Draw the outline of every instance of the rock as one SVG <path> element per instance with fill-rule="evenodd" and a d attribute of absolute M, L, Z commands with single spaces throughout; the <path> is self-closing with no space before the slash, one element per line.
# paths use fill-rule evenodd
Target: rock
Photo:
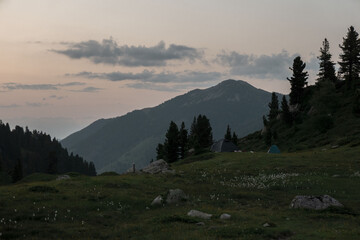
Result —
<path fill-rule="evenodd" d="M 151 206 L 161 206 L 163 204 L 163 200 L 162 196 L 158 195 L 160 196 L 158 196 L 152 201 Z"/>
<path fill-rule="evenodd" d="M 196 225 L 201 226 L 205 226 L 205 223 L 203 222 L 199 222 L 197 223 L 196 224 Z"/>
<path fill-rule="evenodd" d="M 141 170 L 143 172 L 152 174 L 165 173 L 175 173 L 175 171 L 170 168 L 166 161 L 165 161 L 161 159 L 156 161 L 155 161 Z"/>
<path fill-rule="evenodd" d="M 220 215 L 220 219 L 223 220 L 227 220 L 231 218 L 231 215 L 224 213 Z"/>
<path fill-rule="evenodd" d="M 168 204 L 176 204 L 187 201 L 188 200 L 188 196 L 180 189 L 170 189 L 167 195 L 166 202 Z"/>
<path fill-rule="evenodd" d="M 60 180 L 67 180 L 72 178 L 68 175 L 63 175 L 59 176 L 55 179 L 59 181 Z"/>
<path fill-rule="evenodd" d="M 343 205 L 335 199 L 328 195 L 316 196 L 308 196 L 300 195 L 295 197 L 292 201 L 290 205 L 290 208 L 301 208 L 318 210 L 322 210 L 327 208 L 331 206 L 339 207 L 343 207 Z"/>
<path fill-rule="evenodd" d="M 264 222 L 263 227 L 270 227 L 270 224 L 269 223 L 265 223 Z"/>
<path fill-rule="evenodd" d="M 210 219 L 212 216 L 212 214 L 205 213 L 197 210 L 191 210 L 186 214 L 191 217 L 196 217 L 204 219 Z"/>

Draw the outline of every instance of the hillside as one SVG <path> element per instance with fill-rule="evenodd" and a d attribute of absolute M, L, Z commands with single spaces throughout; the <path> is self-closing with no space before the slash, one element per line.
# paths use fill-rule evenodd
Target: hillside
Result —
<path fill-rule="evenodd" d="M 267 112 L 267 105 L 271 96 L 271 93 L 258 89 L 243 81 L 227 80 L 213 87 L 202 90 L 194 90 L 165 102 L 156 107 L 133 111 L 123 116 L 111 119 L 102 119 L 95 122 L 80 131 L 75 133 L 64 139 L 61 143 L 70 151 L 79 154 L 89 161 L 93 161 L 98 172 L 111 171 L 123 172 L 129 168 L 133 162 L 140 168 L 148 164 L 151 159 L 155 157 L 155 150 L 158 143 L 162 142 L 170 121 L 180 124 L 183 120 L 188 129 L 195 115 L 204 114 L 210 119 L 215 140 L 224 136 L 227 124 L 241 137 L 261 128 L 261 116 Z"/>
<path fill-rule="evenodd" d="M 269 148 L 269 144 L 265 144 L 266 132 L 269 128 L 272 133 L 271 144 L 275 144 L 279 146 L 282 151 L 287 151 L 291 152 L 320 147 L 327 148 L 335 148 L 343 145 L 350 144 L 354 146 L 360 145 L 360 117 L 354 113 L 355 100 L 357 96 L 356 91 L 346 89 L 344 85 L 336 87 L 329 84 L 322 84 L 324 85 L 310 86 L 305 89 L 306 100 L 302 110 L 297 113 L 297 119 L 290 125 L 285 124 L 281 119 L 281 112 L 279 113 L 278 118 L 270 124 L 271 126 L 265 127 L 264 131 L 257 131 L 245 137 L 240 140 L 240 147 L 244 150 L 265 151 Z"/>
<path fill-rule="evenodd" d="M 360 233 L 360 207 L 357 201 L 360 197 L 359 164 L 360 147 L 345 146 L 335 149 L 326 151 L 319 149 L 307 152 L 279 154 L 251 153 L 225 153 L 201 155 L 183 160 L 171 166 L 177 171 L 174 175 L 127 174 L 118 176 L 111 174 L 93 177 L 74 175 L 69 180 L 55 181 L 55 177 L 46 175 L 31 175 L 18 184 L 0 187 L 0 204 L 7 207 L 0 208 L 0 239 L 130 239 L 257 239 L 289 239 L 294 240 L 307 239 L 311 240 L 326 239 L 356 239 Z M 332 208 L 324 210 L 289 209 L 290 202 L 297 195 L 322 195 L 328 194 L 342 203 L 345 208 Z M 175 188 L 180 188 L 189 196 L 189 200 L 181 204 L 152 207 L 151 203 L 155 197 Z M 213 214 L 212 218 L 208 220 L 186 216 L 188 212 L 193 209 Z M 219 217 L 223 212 L 231 215 L 230 220 L 220 220 Z"/>

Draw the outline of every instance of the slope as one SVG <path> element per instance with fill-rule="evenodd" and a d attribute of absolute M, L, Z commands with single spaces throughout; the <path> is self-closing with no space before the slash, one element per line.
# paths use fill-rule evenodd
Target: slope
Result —
<path fill-rule="evenodd" d="M 358 199 L 360 198 L 360 169 L 359 160 L 360 148 L 347 146 L 328 151 L 316 150 L 298 153 L 288 153 L 277 155 L 262 153 L 224 153 L 200 155 L 172 164 L 177 174 L 126 174 L 118 176 L 113 175 L 90 177 L 73 175 L 69 180 L 57 181 L 46 175 L 32 175 L 21 183 L 7 186 L 0 186 L 0 216 L 1 222 L 0 231 L 2 239 L 142 239 L 270 239 L 358 239 L 360 232 L 360 207 Z M 346 207 L 320 210 L 289 209 L 290 202 L 297 195 L 323 195 L 327 194 L 341 202 Z M 155 207 L 150 204 L 156 196 L 166 194 L 168 190 L 180 188 L 189 196 L 189 200 L 181 204 Z M 186 216 L 192 208 L 214 215 L 208 220 Z M 231 215 L 230 220 L 220 220 L 219 217 L 223 212 Z"/>
<path fill-rule="evenodd" d="M 292 152 L 320 147 L 327 148 L 334 148 L 348 144 L 355 146 L 360 145 L 360 117 L 354 114 L 354 105 L 356 96 L 356 92 L 347 90 L 343 87 L 336 88 L 332 85 L 328 84 L 322 84 L 324 85 L 310 86 L 306 88 L 306 92 L 307 98 L 301 111 L 296 113 L 296 117 L 293 123 L 290 125 L 285 124 L 281 119 L 281 112 L 278 119 L 265 128 L 267 132 L 270 129 L 272 135 L 277 137 L 271 137 L 271 144 L 275 144 L 279 146 L 281 150 Z M 265 144 L 266 132 L 258 131 L 239 140 L 243 150 L 265 151 L 268 149 L 270 144 Z"/>
<path fill-rule="evenodd" d="M 183 120 L 188 128 L 194 117 L 199 114 L 204 114 L 210 119 L 215 139 L 221 138 L 225 132 L 227 124 L 230 124 L 231 128 L 236 131 L 239 136 L 243 136 L 261 127 L 261 117 L 268 109 L 267 104 L 272 94 L 268 92 L 254 87 L 244 81 L 226 80 L 215 86 L 204 90 L 194 90 L 165 102 L 156 107 L 133 111 L 123 116 L 111 119 L 99 120 L 80 131 L 71 135 L 63 140 L 62 143 L 69 151 L 79 154 L 89 161 L 94 162 L 98 172 L 111 171 L 123 172 L 131 166 L 133 162 L 139 167 L 145 166 L 151 159 L 155 157 L 155 149 L 157 144 L 162 141 L 169 123 L 172 119 L 179 125 Z"/>

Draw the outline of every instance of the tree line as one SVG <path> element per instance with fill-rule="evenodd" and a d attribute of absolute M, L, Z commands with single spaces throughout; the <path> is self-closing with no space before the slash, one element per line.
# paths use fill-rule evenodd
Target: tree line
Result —
<path fill-rule="evenodd" d="M 336 74 L 335 64 L 332 60 L 329 41 L 325 38 L 320 49 L 319 62 L 319 72 L 318 72 L 315 86 L 309 86 L 307 81 L 309 74 L 305 71 L 306 65 L 298 55 L 293 61 L 293 65 L 289 68 L 292 72 L 292 76 L 286 79 L 290 82 L 291 88 L 289 96 L 289 102 L 284 95 L 279 108 L 279 101 L 277 95 L 273 92 L 269 106 L 269 112 L 267 116 L 263 116 L 263 121 L 266 132 L 265 139 L 265 143 L 269 145 L 277 138 L 277 133 L 271 128 L 277 121 L 281 121 L 287 125 L 301 122 L 305 112 L 311 107 L 308 103 L 309 99 L 315 94 L 318 99 L 326 99 L 323 105 L 331 105 L 331 101 L 335 101 L 330 97 L 336 91 L 353 97 L 354 101 L 352 106 L 354 115 L 360 116 L 360 42 L 359 35 L 352 25 L 348 31 L 342 42 L 339 46 L 342 51 L 339 57 L 340 58 L 338 71 Z M 331 126 L 331 118 L 323 115 L 321 128 L 325 130 Z"/>
<path fill-rule="evenodd" d="M 197 154 L 202 152 L 207 151 L 213 142 L 213 137 L 212 130 L 209 119 L 204 115 L 199 114 L 198 117 L 194 117 L 193 121 L 191 125 L 190 130 L 187 130 L 183 121 L 180 127 L 180 129 L 172 120 L 166 133 L 164 143 L 159 143 L 156 149 L 157 155 L 157 159 L 163 159 L 170 163 L 186 157 L 188 151 L 190 150 Z"/>
<path fill-rule="evenodd" d="M 76 172 L 93 176 L 97 174 L 93 163 L 85 161 L 82 157 L 68 153 L 55 138 L 51 140 L 51 136 L 35 130 L 31 132 L 26 126 L 25 131 L 22 127 L 16 126 L 12 131 L 8 123 L 3 123 L 0 119 L 0 173 L 11 178 L 12 182 L 16 182 L 25 176 L 36 172 L 54 174 L 59 174 L 69 172 Z"/>

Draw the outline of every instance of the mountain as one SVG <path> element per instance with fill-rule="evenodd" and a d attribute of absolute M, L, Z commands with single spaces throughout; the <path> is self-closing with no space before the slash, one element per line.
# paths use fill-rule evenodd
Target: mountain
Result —
<path fill-rule="evenodd" d="M 227 125 L 241 137 L 262 127 L 261 116 L 268 112 L 268 103 L 271 98 L 271 93 L 258 89 L 243 81 L 227 80 L 215 86 L 202 90 L 197 89 L 169 100 L 155 107 L 136 110 L 123 116 L 110 119 L 101 119 L 66 138 L 60 143 L 70 151 L 83 156 L 86 160 L 94 162 L 97 172 L 112 171 L 122 172 L 129 168 L 134 162 L 138 169 L 148 164 L 151 159 L 155 157 L 155 150 L 158 143 L 163 142 L 165 134 L 170 122 L 173 121 L 179 125 L 183 120 L 188 129 L 195 115 L 204 114 L 209 118 L 213 131 L 214 140 L 224 137 Z"/>

